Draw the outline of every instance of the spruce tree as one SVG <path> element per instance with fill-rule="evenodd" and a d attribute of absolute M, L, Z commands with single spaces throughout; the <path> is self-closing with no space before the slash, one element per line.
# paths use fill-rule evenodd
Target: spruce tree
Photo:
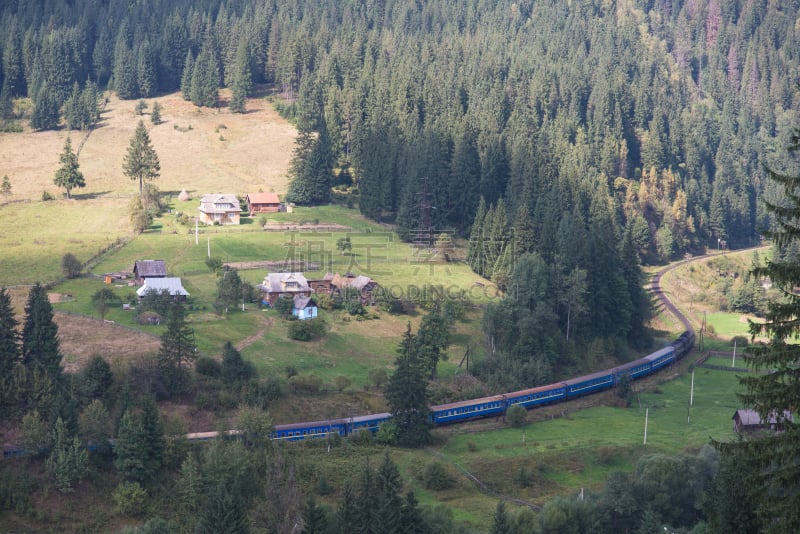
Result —
<path fill-rule="evenodd" d="M 39 90 L 34 99 L 34 104 L 30 120 L 30 125 L 33 130 L 45 130 L 57 127 L 60 119 L 59 103 L 54 93 L 46 86 L 42 86 Z"/>
<path fill-rule="evenodd" d="M 430 531 L 419 508 L 417 500 L 413 491 L 409 491 L 406 495 L 401 511 L 401 517 L 400 532 L 407 534 L 422 534 Z"/>
<path fill-rule="evenodd" d="M 467 256 L 467 262 L 473 272 L 481 276 L 485 276 L 486 246 L 484 234 L 486 214 L 486 203 L 483 197 L 481 197 L 478 206 L 470 232 Z"/>
<path fill-rule="evenodd" d="M 136 75 L 138 91 L 140 96 L 147 98 L 154 96 L 158 89 L 156 73 L 156 67 L 152 51 L 149 40 L 145 39 L 141 44 L 138 51 Z"/>
<path fill-rule="evenodd" d="M 437 303 L 433 309 L 424 317 L 420 325 L 417 337 L 418 344 L 423 358 L 427 360 L 426 364 L 430 369 L 430 376 L 431 380 L 436 380 L 438 363 L 441 359 L 446 360 L 447 356 L 446 352 L 450 342 L 450 324 L 444 315 L 441 310 L 441 303 Z"/>
<path fill-rule="evenodd" d="M 196 349 L 194 339 L 194 332 L 186 323 L 184 306 L 178 302 L 173 305 L 170 311 L 167 325 L 167 329 L 161 337 L 161 345 L 157 358 L 159 370 L 169 393 L 182 392 L 188 381 L 188 366 L 196 357 Z"/>
<path fill-rule="evenodd" d="M 238 382 L 243 382 L 255 376 L 255 370 L 251 364 L 243 359 L 239 351 L 233 345 L 230 341 L 226 341 L 223 347 L 221 374 L 223 380 L 228 384 L 234 384 Z"/>
<path fill-rule="evenodd" d="M 494 514 L 492 527 L 490 533 L 493 534 L 509 534 L 513 532 L 509 518 L 503 501 L 499 501 Z"/>
<path fill-rule="evenodd" d="M 288 201 L 304 205 L 314 205 L 327 203 L 330 199 L 330 190 L 333 180 L 333 157 L 330 145 L 330 140 L 324 120 L 320 119 L 320 128 L 315 139 L 310 132 L 299 134 L 290 170 L 291 180 L 287 194 Z"/>
<path fill-rule="evenodd" d="M 113 76 L 113 88 L 116 92 L 119 98 L 125 100 L 138 98 L 140 95 L 137 77 L 137 59 L 133 50 L 128 46 L 127 41 L 126 32 L 120 31 L 114 53 Z"/>
<path fill-rule="evenodd" d="M 53 320 L 53 310 L 48 298 L 46 289 L 38 283 L 30 290 L 25 310 L 26 315 L 23 325 L 21 350 L 22 362 L 30 371 L 40 370 L 55 383 L 59 383 L 62 375 L 60 343 L 58 337 L 58 327 Z"/>
<path fill-rule="evenodd" d="M 11 305 L 11 298 L 5 287 L 0 287 L 0 409 L 5 411 L 10 403 L 14 400 L 15 386 L 13 376 L 14 369 L 20 359 L 19 335 L 17 331 L 18 322 L 15 317 L 14 310 Z"/>
<path fill-rule="evenodd" d="M 218 93 L 220 77 L 219 74 L 219 62 L 213 47 L 210 43 L 205 43 L 201 49 L 194 64 L 192 71 L 190 94 L 190 99 L 196 106 L 217 107 L 218 103 Z"/>
<path fill-rule="evenodd" d="M 3 176 L 2 184 L 0 184 L 0 193 L 2 193 L 6 202 L 8 202 L 8 198 L 12 191 L 12 186 L 9 177 L 6 175 Z"/>
<path fill-rule="evenodd" d="M 316 503 L 312 493 L 305 502 L 302 514 L 303 526 L 301 532 L 303 534 L 326 534 L 328 527 L 324 510 Z"/>
<path fill-rule="evenodd" d="M 65 121 L 69 130 L 76 130 L 81 128 L 84 122 L 84 113 L 82 109 L 83 103 L 79 86 L 77 82 L 74 82 L 72 92 L 64 104 L 63 108 Z"/>
<path fill-rule="evenodd" d="M 253 85 L 248 52 L 246 40 L 242 39 L 239 44 L 237 51 L 231 90 L 232 94 L 229 106 L 230 111 L 243 114 L 246 110 L 246 99 L 252 90 Z"/>
<path fill-rule="evenodd" d="M 157 154 L 151 142 L 149 135 L 145 126 L 144 121 L 140 120 L 123 161 L 123 171 L 126 176 L 133 181 L 139 181 L 139 193 L 141 198 L 143 191 L 144 182 L 153 180 L 159 177 L 160 167 L 160 162 Z"/>
<path fill-rule="evenodd" d="M 119 429 L 115 437 L 114 449 L 115 455 L 114 465 L 122 478 L 128 481 L 143 482 L 149 478 L 147 445 L 141 420 L 129 410 L 126 410 L 120 420 Z"/>
<path fill-rule="evenodd" d="M 800 298 L 796 290 L 800 280 L 800 262 L 793 258 L 780 259 L 783 252 L 800 239 L 800 176 L 769 170 L 770 179 L 783 189 L 784 195 L 776 202 L 765 201 L 767 209 L 775 217 L 776 229 L 768 234 L 778 252 L 765 267 L 756 267 L 752 272 L 753 276 L 769 278 L 782 295 L 782 299 L 768 303 L 765 323 L 750 323 L 751 335 L 770 339 L 769 344 L 752 346 L 746 357 L 755 369 L 769 372 L 740 378 L 747 392 L 740 396 L 744 404 L 755 409 L 764 421 L 774 419 L 785 428 L 783 432 L 770 433 L 741 443 L 721 445 L 722 455 L 746 454 L 755 459 L 758 475 L 750 481 L 759 498 L 757 504 L 759 515 L 768 519 L 763 526 L 767 532 L 800 532 L 800 494 L 797 490 L 797 482 L 800 478 L 800 426 L 796 422 L 800 407 L 800 375 L 797 370 L 797 363 L 800 359 L 800 346 L 793 342 L 800 334 L 800 325 L 796 319 L 800 314 Z M 795 129 L 789 152 L 796 157 L 800 146 L 800 129 Z M 787 414 L 792 414 L 795 420 L 787 419 Z"/>
<path fill-rule="evenodd" d="M 344 531 L 348 529 L 353 529 L 358 519 L 358 512 L 356 504 L 356 495 L 351 481 L 349 478 L 345 480 L 342 490 L 342 494 L 340 502 L 336 512 L 336 518 L 339 531 Z"/>
<path fill-rule="evenodd" d="M 164 464 L 164 458 L 166 446 L 164 432 L 156 402 L 150 395 L 143 399 L 141 404 L 142 408 L 140 416 L 143 435 L 143 440 L 145 447 L 145 464 L 148 478 L 153 479 L 160 473 Z"/>
<path fill-rule="evenodd" d="M 162 108 L 161 104 L 156 100 L 153 104 L 151 111 L 151 122 L 153 125 L 157 125 L 161 124 L 162 120 L 161 113 Z"/>
<path fill-rule="evenodd" d="M 356 532 L 360 534 L 371 534 L 379 531 L 378 514 L 378 501 L 376 488 L 375 473 L 367 460 L 360 476 L 358 492 L 355 504 L 357 519 L 353 524 L 356 528 L 350 527 Z"/>
<path fill-rule="evenodd" d="M 191 50 L 189 48 L 184 64 L 181 79 L 180 88 L 182 96 L 184 100 L 191 100 L 192 80 L 195 60 Z"/>
<path fill-rule="evenodd" d="M 70 433 L 62 418 L 58 418 L 55 424 L 51 441 L 53 444 L 46 462 L 47 469 L 54 481 L 57 489 L 63 493 L 71 492 L 73 483 L 83 478 L 88 473 L 88 456 L 87 452 L 76 435 Z"/>
<path fill-rule="evenodd" d="M 399 532 L 401 527 L 402 519 L 402 507 L 403 503 L 400 494 L 403 483 L 396 465 L 392 461 L 387 452 L 384 456 L 383 460 L 377 471 L 377 493 L 378 507 L 377 511 L 379 523 L 383 532 Z"/>
<path fill-rule="evenodd" d="M 422 360 L 420 347 L 417 337 L 412 334 L 409 322 L 398 349 L 399 355 L 395 362 L 396 368 L 388 383 L 385 394 L 397 431 L 397 441 L 399 445 L 409 447 L 419 447 L 431 442 L 430 427 L 430 411 L 428 405 L 428 398 L 425 362 Z"/>
<path fill-rule="evenodd" d="M 67 198 L 71 199 L 71 190 L 75 188 L 82 188 L 86 186 L 83 174 L 79 170 L 79 165 L 77 156 L 72 150 L 71 138 L 67 137 L 62 153 L 59 160 L 61 165 L 57 171 L 54 180 L 55 185 L 64 188 L 67 194 Z"/>

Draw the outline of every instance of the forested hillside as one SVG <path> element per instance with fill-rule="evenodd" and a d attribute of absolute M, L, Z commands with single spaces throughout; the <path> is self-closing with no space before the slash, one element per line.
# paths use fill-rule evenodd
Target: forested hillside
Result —
<path fill-rule="evenodd" d="M 340 1 L 98 1 L 5 3 L 0 28 L 2 51 L 2 111 L 5 121 L 16 116 L 11 97 L 30 96 L 34 126 L 54 127 L 52 113 L 90 83 L 113 88 L 124 98 L 147 97 L 181 88 L 192 102 L 216 105 L 213 91 L 223 85 L 251 91 L 252 82 L 275 83 L 284 97 L 302 102 L 296 111 L 302 128 L 319 132 L 318 162 L 298 167 L 303 171 L 331 164 L 359 186 L 362 212 L 374 218 L 395 218 L 402 235 L 416 227 L 424 177 L 429 182 L 434 227 L 469 230 L 481 195 L 490 206 L 505 197 L 509 216 L 525 205 L 531 215 L 534 246 L 548 255 L 557 249 L 558 227 L 588 220 L 592 194 L 600 194 L 615 200 L 608 204 L 617 225 L 631 227 L 642 258 L 658 261 L 726 238 L 731 246 L 750 243 L 767 221 L 755 199 L 764 192 L 763 169 L 770 147 L 785 146 L 798 73 L 797 5 L 790 1 L 655 0 L 550 2 Z M 328 183 L 318 180 L 310 186 L 294 188 L 298 202 L 326 200 Z"/>
<path fill-rule="evenodd" d="M 333 185 L 342 185 L 367 217 L 393 223 L 400 236 L 411 241 L 418 230 L 453 231 L 470 238 L 469 263 L 475 271 L 511 291 L 504 303 L 488 310 L 486 329 L 505 353 L 548 355 L 575 353 L 569 344 L 625 338 L 638 345 L 648 312 L 637 261 L 656 263 L 726 241 L 732 247 L 753 243 L 770 223 L 757 198 L 770 195 L 763 166 L 781 167 L 772 150 L 788 145 L 790 126 L 796 122 L 800 19 L 796 2 L 757 0 L 496 1 L 280 0 L 179 1 L 77 0 L 73 2 L 5 2 L 0 27 L 2 53 L 0 108 L 5 131 L 14 131 L 27 121 L 33 129 L 88 127 L 96 115 L 97 91 L 108 87 L 124 98 L 141 98 L 178 90 L 197 106 L 229 106 L 231 111 L 245 112 L 243 96 L 252 93 L 254 84 L 270 84 L 279 107 L 296 121 L 300 130 L 287 198 L 302 205 L 329 202 Z M 543 356 L 534 370 L 516 374 L 523 380 L 547 380 L 552 356 Z M 219 99 L 218 88 L 231 87 L 230 101 Z"/>

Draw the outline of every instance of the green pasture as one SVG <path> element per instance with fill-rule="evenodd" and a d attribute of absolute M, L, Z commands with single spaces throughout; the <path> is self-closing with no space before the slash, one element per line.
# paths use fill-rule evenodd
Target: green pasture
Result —
<path fill-rule="evenodd" d="M 70 201 L 64 200 L 23 202 L 0 205 L 0 282 L 0 286 L 24 285 L 38 282 L 49 282 L 61 276 L 61 259 L 68 251 L 82 261 L 86 261 L 115 242 L 119 238 L 129 236 L 130 232 L 126 207 L 130 199 L 99 197 Z"/>
<path fill-rule="evenodd" d="M 749 338 L 749 323 L 741 318 L 744 316 L 740 313 L 714 312 L 706 313 L 706 324 L 711 327 L 716 335 L 728 338 L 736 336 L 744 336 Z"/>
<path fill-rule="evenodd" d="M 650 453 L 674 453 L 680 450 L 694 452 L 713 439 L 724 441 L 732 439 L 731 416 L 741 405 L 736 396 L 740 389 L 735 373 L 698 368 L 695 373 L 693 405 L 688 407 L 692 379 L 690 373 L 637 394 L 630 408 L 604 406 L 572 411 L 569 404 L 546 408 L 553 418 L 528 424 L 520 428 L 504 428 L 478 432 L 469 432 L 469 427 L 449 435 L 441 452 L 453 461 L 462 465 L 498 492 L 537 500 L 543 493 L 550 496 L 564 493 L 575 487 L 600 488 L 607 473 L 616 469 L 630 470 L 639 456 Z M 513 475 L 523 467 L 532 472 L 538 485 L 522 489 L 512 483 Z M 647 413 L 647 445 L 643 444 L 646 409 Z M 614 393 L 605 393 L 607 399 Z"/>

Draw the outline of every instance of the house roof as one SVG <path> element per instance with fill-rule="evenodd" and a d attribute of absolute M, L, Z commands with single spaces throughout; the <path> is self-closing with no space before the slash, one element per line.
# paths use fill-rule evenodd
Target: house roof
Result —
<path fill-rule="evenodd" d="M 134 273 L 143 278 L 156 276 L 161 277 L 165 277 L 167 273 L 166 265 L 164 260 L 136 260 L 134 266 Z"/>
<path fill-rule="evenodd" d="M 169 292 L 170 295 L 177 296 L 189 296 L 189 293 L 183 288 L 181 280 L 179 277 L 169 277 L 165 278 L 154 278 L 146 279 L 144 285 L 137 290 L 137 295 L 142 298 L 148 291 L 153 290 L 160 292 L 165 290 Z"/>
<path fill-rule="evenodd" d="M 238 200 L 234 194 L 208 194 L 203 196 L 200 200 L 201 205 L 198 209 L 202 212 L 207 213 L 222 213 L 239 212 L 241 211 Z"/>
<path fill-rule="evenodd" d="M 259 204 L 280 204 L 279 196 L 275 193 L 266 193 L 260 192 L 258 193 L 250 193 L 247 195 L 247 199 L 250 203 Z"/>
<path fill-rule="evenodd" d="M 313 298 L 309 296 L 295 295 L 293 298 L 293 308 L 298 310 L 306 308 L 310 306 L 317 306 L 317 305 Z"/>
<path fill-rule="evenodd" d="M 355 276 L 355 277 L 336 274 L 332 278 L 331 284 L 338 288 L 352 287 L 360 291 L 365 289 L 369 284 L 374 282 L 371 278 L 363 275 Z"/>
<path fill-rule="evenodd" d="M 305 292 L 310 291 L 308 282 L 303 274 L 298 272 L 292 272 L 290 273 L 269 273 L 262 283 L 262 288 L 269 293 L 282 293 Z M 296 282 L 298 284 L 294 287 L 287 285 L 292 282 Z"/>
<path fill-rule="evenodd" d="M 750 409 L 738 409 L 734 414 L 733 419 L 738 418 L 742 425 L 747 426 L 756 426 L 765 424 L 757 411 Z M 774 410 L 769 413 L 769 419 L 768 424 L 773 424 L 778 423 L 775 410 Z M 792 415 L 789 411 L 784 411 L 782 420 L 794 421 Z"/>

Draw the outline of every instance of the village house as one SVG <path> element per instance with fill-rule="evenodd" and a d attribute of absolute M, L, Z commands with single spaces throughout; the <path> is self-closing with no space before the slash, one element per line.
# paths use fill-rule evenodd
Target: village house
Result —
<path fill-rule="evenodd" d="M 319 294 L 330 294 L 332 289 L 331 284 L 334 276 L 333 273 L 328 272 L 322 279 L 307 280 L 312 291 L 313 292 Z"/>
<path fill-rule="evenodd" d="M 778 418 L 774 411 L 769 413 L 768 422 L 763 420 L 757 411 L 750 409 L 738 409 L 734 414 L 732 418 L 733 422 L 733 432 L 741 434 L 753 434 L 769 430 L 779 432 L 783 430 L 783 421 L 793 421 L 791 413 L 785 410 L 782 418 Z"/>
<path fill-rule="evenodd" d="M 308 282 L 303 274 L 298 272 L 292 272 L 290 273 L 271 273 L 266 276 L 263 282 L 259 286 L 263 294 L 262 301 L 265 305 L 273 306 L 279 297 L 284 296 L 292 299 L 296 296 L 300 296 L 311 297 L 311 289 Z"/>
<path fill-rule="evenodd" d="M 272 213 L 280 211 L 280 201 L 278 195 L 275 193 L 249 193 L 246 197 L 247 204 L 250 217 L 257 213 Z"/>
<path fill-rule="evenodd" d="M 341 276 L 337 273 L 331 280 L 331 292 L 336 293 L 343 294 L 347 288 L 353 289 L 358 291 L 362 305 L 375 305 L 374 292 L 379 284 L 369 277 L 362 275 L 355 276 L 351 272 Z"/>
<path fill-rule="evenodd" d="M 134 278 L 137 285 L 144 283 L 146 279 L 161 278 L 165 278 L 167 275 L 166 265 L 164 260 L 136 260 L 133 269 Z"/>
<path fill-rule="evenodd" d="M 136 291 L 138 297 L 142 298 L 149 292 L 154 291 L 159 293 L 168 292 L 174 299 L 183 300 L 190 295 L 182 285 L 182 280 L 178 277 L 166 277 L 164 278 L 152 278 L 146 279 L 143 286 Z"/>
<path fill-rule="evenodd" d="M 240 211 L 239 202 L 236 196 L 232 194 L 207 194 L 202 197 L 200 201 L 199 213 L 199 221 L 207 224 L 236 225 L 240 224 Z"/>

